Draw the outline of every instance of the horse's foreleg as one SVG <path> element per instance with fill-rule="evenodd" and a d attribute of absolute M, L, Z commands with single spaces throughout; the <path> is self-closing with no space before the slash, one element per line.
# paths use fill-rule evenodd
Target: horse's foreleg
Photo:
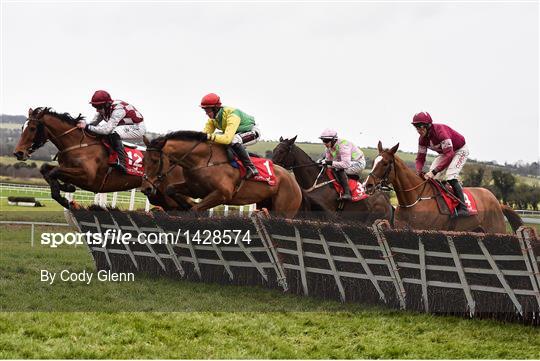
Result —
<path fill-rule="evenodd" d="M 233 197 L 228 197 L 223 194 L 221 190 L 215 190 L 209 194 L 199 203 L 193 206 L 190 210 L 197 211 L 205 211 L 216 206 L 224 204 Z"/>
<path fill-rule="evenodd" d="M 47 163 L 46 163 L 41 166 L 40 171 L 46 181 L 50 186 L 51 184 L 51 179 L 50 175 L 54 170 L 58 168 L 57 166 L 53 166 Z M 59 187 L 60 190 L 62 191 L 71 193 L 76 191 L 76 189 L 74 185 L 67 183 L 62 183 L 57 180 L 56 182 Z"/>
<path fill-rule="evenodd" d="M 51 167 L 49 171 L 44 176 L 46 180 L 51 186 L 51 196 L 61 205 L 65 208 L 70 208 L 70 203 L 68 199 L 62 196 L 60 192 L 61 190 L 69 192 L 75 191 L 75 187 L 72 185 L 67 183 L 70 183 L 77 177 L 81 178 L 85 173 L 82 169 L 78 168 Z M 59 178 L 66 183 L 66 184 L 62 184 L 59 182 Z"/>
<path fill-rule="evenodd" d="M 65 208 L 69 208 L 69 202 L 66 198 L 62 196 L 60 192 L 61 188 L 61 185 L 56 178 L 50 175 L 54 175 L 53 171 L 59 167 L 53 166 L 45 162 L 40 168 L 40 172 L 45 180 L 50 186 L 51 192 L 51 198 L 52 198 Z"/>
<path fill-rule="evenodd" d="M 192 206 L 187 200 L 189 196 L 189 189 L 186 182 L 182 182 L 178 183 L 173 183 L 168 185 L 165 189 L 165 195 L 174 200 L 177 204 L 182 210 L 189 210 Z"/>

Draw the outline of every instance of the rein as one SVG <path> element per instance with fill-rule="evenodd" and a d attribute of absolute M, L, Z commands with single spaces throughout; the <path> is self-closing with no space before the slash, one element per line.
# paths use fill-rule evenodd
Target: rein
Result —
<path fill-rule="evenodd" d="M 179 164 L 171 161 L 167 154 L 164 154 L 162 150 L 157 148 L 147 148 L 146 151 L 147 152 L 151 151 L 158 152 L 160 155 L 158 170 L 158 174 L 156 177 L 155 181 L 150 180 L 150 179 L 146 173 L 146 171 L 143 175 L 143 179 L 148 182 L 157 190 L 160 188 L 156 185 L 158 182 L 161 183 L 175 167 L 179 166 Z M 165 173 L 162 172 L 163 168 L 163 155 L 169 159 L 170 165 Z"/>
<path fill-rule="evenodd" d="M 404 205 L 398 202 L 398 206 L 402 208 L 410 208 L 414 206 L 423 200 L 429 200 L 434 199 L 438 196 L 436 195 L 428 197 L 422 197 L 428 183 L 427 179 L 413 187 L 408 189 L 398 189 L 394 188 L 394 192 L 406 193 L 410 192 L 422 186 L 423 187 L 419 194 L 417 198 L 413 203 Z M 389 183 L 389 179 L 388 178 L 392 168 L 393 168 L 394 172 L 394 177 L 397 178 L 397 173 L 394 160 L 392 160 L 388 165 L 382 177 L 377 177 L 372 171 L 368 175 L 380 181 L 376 185 L 376 187 L 381 188 Z"/>
<path fill-rule="evenodd" d="M 322 183 L 317 184 L 318 181 L 326 167 L 324 164 L 321 168 L 321 170 L 318 174 L 313 184 L 310 188 L 306 190 L 306 192 L 310 192 L 314 190 L 336 181 L 335 179 L 329 180 Z M 310 164 L 308 165 L 312 165 L 314 164 Z"/>
<path fill-rule="evenodd" d="M 159 189 L 156 185 L 159 181 L 161 183 L 169 174 L 174 168 L 178 166 L 182 166 L 185 170 L 194 171 L 209 167 L 221 165 L 228 164 L 228 161 L 215 163 L 212 163 L 211 160 L 213 153 L 212 143 L 209 143 L 210 150 L 210 154 L 208 158 L 206 166 L 202 166 L 193 168 L 189 168 L 182 165 L 181 162 L 189 156 L 195 149 L 198 145 L 202 143 L 200 140 L 191 147 L 189 151 L 184 154 L 180 159 L 174 160 L 165 153 L 164 153 L 162 149 L 154 148 L 147 148 L 146 151 L 151 151 L 158 152 L 160 155 L 158 170 L 155 182 L 151 180 L 145 172 L 143 175 L 143 179 L 149 182 L 154 188 Z M 170 164 L 168 169 L 163 173 L 163 166 L 164 164 L 163 159 L 164 155 L 168 159 Z"/>
<path fill-rule="evenodd" d="M 66 153 L 72 150 L 86 147 L 101 144 L 100 142 L 86 143 L 82 143 L 85 136 L 95 138 L 97 137 L 86 133 L 84 129 L 81 129 L 81 138 L 78 145 L 71 146 L 59 151 L 56 155 L 55 159 L 62 154 Z M 55 130 L 40 119 L 31 118 L 26 119 L 29 121 L 33 120 L 43 127 L 48 129 L 50 134 L 55 140 L 59 142 L 60 138 L 71 133 L 79 128 L 76 126 L 71 128 L 56 136 L 51 130 Z M 33 152 L 43 146 L 48 140 L 47 138 L 43 143 L 37 144 L 36 139 L 39 135 L 38 132 L 34 138 L 32 145 L 28 148 Z"/>
<path fill-rule="evenodd" d="M 300 168 L 316 166 L 317 167 L 321 167 L 321 169 L 314 181 L 313 185 L 309 188 L 304 191 L 309 192 L 324 186 L 328 184 L 336 182 L 336 179 L 326 181 L 318 184 L 320 178 L 326 168 L 326 165 L 321 165 L 317 163 L 312 161 L 311 163 L 307 163 L 285 167 L 286 170 L 292 170 Z M 291 155 L 294 147 L 294 143 L 290 145 L 287 145 L 287 149 L 286 156 Z M 293 163 L 297 160 L 294 158 Z M 284 143 L 279 143 L 282 144 Z"/>

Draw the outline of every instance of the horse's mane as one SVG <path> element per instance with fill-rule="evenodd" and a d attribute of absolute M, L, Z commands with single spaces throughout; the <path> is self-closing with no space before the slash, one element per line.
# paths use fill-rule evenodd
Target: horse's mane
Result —
<path fill-rule="evenodd" d="M 175 131 L 167 134 L 163 136 L 158 137 L 150 142 L 150 148 L 161 149 L 168 140 L 173 140 L 196 141 L 203 142 L 207 141 L 207 134 L 202 132 L 194 131 Z"/>
<path fill-rule="evenodd" d="M 39 107 L 35 109 L 34 109 L 32 114 L 35 118 L 38 114 L 43 113 L 40 115 L 51 115 L 56 117 L 62 121 L 71 125 L 77 125 L 78 122 L 85 119 L 85 117 L 80 114 L 76 117 L 78 118 L 73 118 L 70 114 L 66 112 L 64 113 L 58 113 L 51 108 L 49 107 Z"/>

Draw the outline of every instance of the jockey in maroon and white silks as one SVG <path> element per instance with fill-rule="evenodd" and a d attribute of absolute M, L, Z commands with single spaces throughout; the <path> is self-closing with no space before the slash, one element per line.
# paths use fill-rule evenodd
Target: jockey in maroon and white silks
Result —
<path fill-rule="evenodd" d="M 92 122 L 88 125 L 87 129 L 97 134 L 108 135 L 114 131 L 124 140 L 141 141 L 143 136 L 146 132 L 143 116 L 135 107 L 121 100 L 114 100 L 111 105 L 110 113 L 106 114 L 96 113 Z"/>
<path fill-rule="evenodd" d="M 462 135 L 448 126 L 443 124 L 433 124 L 431 116 L 427 112 L 422 112 L 415 115 L 412 123 L 416 128 L 419 135 L 418 151 L 416 159 L 416 172 L 421 175 L 424 166 L 428 148 L 439 154 L 431 164 L 429 172 L 424 175 L 425 179 L 432 178 L 443 180 L 447 180 L 452 186 L 456 194 L 463 203 L 458 207 L 458 216 L 465 216 L 469 214 L 464 206 L 464 197 L 462 189 L 459 183 L 459 174 L 463 168 L 469 154 L 465 139 Z"/>
<path fill-rule="evenodd" d="M 108 136 L 109 142 L 112 147 L 118 154 L 118 161 L 115 167 L 125 173 L 126 156 L 122 140 L 138 141 L 142 141 L 146 130 L 142 114 L 133 106 L 121 100 L 113 100 L 108 92 L 101 90 L 97 90 L 93 95 L 90 103 L 95 108 L 97 112 L 92 122 L 88 124 L 84 121 L 79 122 L 78 127 L 84 129 L 88 130 L 94 133 Z"/>
<path fill-rule="evenodd" d="M 431 124 L 426 136 L 419 136 L 418 152 L 416 160 L 416 169 L 419 174 L 422 170 L 426 159 L 427 149 L 433 150 L 439 154 L 430 166 L 430 170 L 437 179 L 443 179 L 444 174 L 446 180 L 457 179 L 460 172 L 467 159 L 469 152 L 463 136 L 448 126 L 443 124 Z"/>

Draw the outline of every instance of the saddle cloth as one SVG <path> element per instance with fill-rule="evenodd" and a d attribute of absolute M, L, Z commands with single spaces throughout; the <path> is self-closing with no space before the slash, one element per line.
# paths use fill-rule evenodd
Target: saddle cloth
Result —
<path fill-rule="evenodd" d="M 362 184 L 359 180 L 348 178 L 349 185 L 350 191 L 351 189 L 352 202 L 357 202 L 364 199 L 368 197 Z M 330 168 L 326 168 L 326 173 L 330 180 L 336 180 L 332 184 L 339 195 L 342 196 L 343 194 L 343 188 L 339 182 L 335 178 L 333 172 Z"/>
<path fill-rule="evenodd" d="M 127 174 L 142 177 L 144 173 L 143 160 L 143 154 L 141 150 L 135 145 L 128 145 L 124 144 L 124 149 L 127 156 L 126 161 Z M 106 147 L 109 153 L 109 157 L 108 162 L 109 165 L 116 164 L 118 156 L 117 152 L 113 150 L 111 146 L 107 142 L 103 141 L 103 143 Z"/>
<path fill-rule="evenodd" d="M 251 161 L 259 172 L 259 175 L 252 178 L 250 180 L 261 182 L 266 182 L 268 185 L 273 186 L 276 184 L 276 178 L 274 172 L 274 166 L 272 161 L 268 159 L 250 156 Z M 231 163 L 232 166 L 240 170 L 240 174 L 242 178 L 246 175 L 246 168 L 238 158 L 235 158 Z"/>
<path fill-rule="evenodd" d="M 447 209 L 443 209 L 442 201 L 437 203 L 442 214 L 446 214 L 449 210 L 450 214 L 455 214 L 459 202 L 454 195 L 452 187 L 447 183 L 445 187 L 438 182 L 432 180 L 432 182 L 440 193 Z M 463 188 L 464 195 L 465 201 L 469 215 L 474 215 L 478 214 L 476 202 L 471 192 L 467 188 Z"/>

